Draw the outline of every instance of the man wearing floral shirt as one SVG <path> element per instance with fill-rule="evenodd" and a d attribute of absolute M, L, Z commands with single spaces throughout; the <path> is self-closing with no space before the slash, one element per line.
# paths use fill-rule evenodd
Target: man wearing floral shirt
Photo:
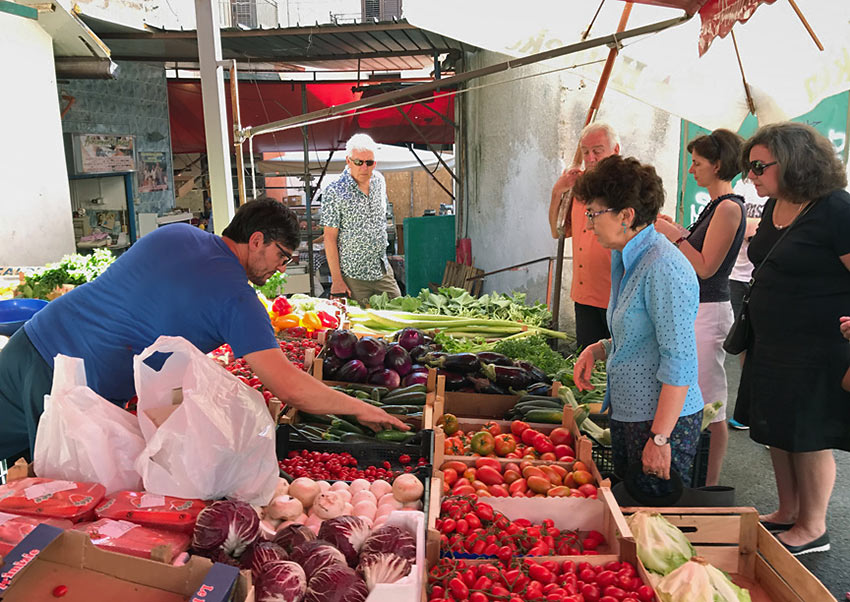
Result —
<path fill-rule="evenodd" d="M 355 134 L 346 144 L 346 168 L 340 177 L 326 188 L 322 196 L 321 224 L 324 228 L 325 253 L 332 280 L 331 296 L 348 295 L 362 305 L 366 303 L 371 295 L 385 293 L 391 298 L 400 296 L 400 291 L 386 256 L 388 242 L 386 230 L 387 195 L 384 177 L 375 168 L 376 143 L 367 134 Z"/>

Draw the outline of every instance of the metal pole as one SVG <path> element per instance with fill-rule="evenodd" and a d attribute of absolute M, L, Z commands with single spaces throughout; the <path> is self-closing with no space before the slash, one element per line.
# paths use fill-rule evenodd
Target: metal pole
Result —
<path fill-rule="evenodd" d="M 312 194 L 311 179 L 309 161 L 309 149 L 308 130 L 306 125 L 302 128 L 304 161 L 304 179 L 307 229 L 308 233 L 307 239 L 308 261 L 309 289 L 311 296 L 315 296 L 315 290 L 313 277 L 314 267 L 313 240 L 312 217 Z M 308 108 L 306 88 L 306 83 L 301 83 L 302 101 L 302 113 L 306 114 Z"/>
<path fill-rule="evenodd" d="M 214 222 L 216 233 L 220 234 L 229 223 L 234 215 L 232 176 L 228 135 L 223 74 L 221 63 L 221 44 L 219 31 L 218 14 L 210 0 L 195 0 L 199 62 L 200 66 L 204 122 L 209 180 L 213 209 Z"/>
<path fill-rule="evenodd" d="M 246 201 L 246 193 L 243 148 L 243 139 L 241 135 L 241 122 L 238 87 L 238 77 L 236 60 L 232 60 L 230 68 L 230 81 L 231 101 L 233 117 L 233 125 L 234 143 L 236 156 L 239 205 L 244 205 Z"/>

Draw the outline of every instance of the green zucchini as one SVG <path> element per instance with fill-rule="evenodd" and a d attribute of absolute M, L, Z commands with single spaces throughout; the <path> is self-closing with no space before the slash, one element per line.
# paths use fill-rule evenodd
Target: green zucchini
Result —
<path fill-rule="evenodd" d="M 401 395 L 397 395 L 392 397 L 386 396 L 382 399 L 382 403 L 389 405 L 425 405 L 427 398 L 427 394 L 420 392 L 408 392 Z"/>
<path fill-rule="evenodd" d="M 383 410 L 391 414 L 408 414 L 421 413 L 422 410 L 422 406 L 414 405 L 397 405 L 386 405 L 382 407 Z"/>
<path fill-rule="evenodd" d="M 405 395 L 409 393 L 426 393 L 427 389 L 426 385 L 419 384 L 416 384 L 405 387 L 400 387 L 388 392 L 382 399 L 383 402 L 401 395 Z"/>
<path fill-rule="evenodd" d="M 417 433 L 410 431 L 403 431 L 393 429 L 389 430 L 385 430 L 379 431 L 375 434 L 375 438 L 382 441 L 389 442 L 404 443 L 415 437 Z"/>
<path fill-rule="evenodd" d="M 528 411 L 524 416 L 525 421 L 552 424 L 561 424 L 563 420 L 563 412 L 555 410 L 536 409 Z"/>
<path fill-rule="evenodd" d="M 366 434 L 366 431 L 362 428 L 346 420 L 340 418 L 336 418 L 332 423 L 332 428 L 339 429 L 348 432 L 356 433 L 361 435 Z"/>

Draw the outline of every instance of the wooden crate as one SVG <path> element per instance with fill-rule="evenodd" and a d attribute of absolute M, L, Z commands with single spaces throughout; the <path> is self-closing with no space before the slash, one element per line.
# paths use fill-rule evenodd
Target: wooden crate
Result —
<path fill-rule="evenodd" d="M 735 584 L 749 589 L 753 602 L 834 602 L 835 598 L 819 580 L 810 572 L 768 531 L 760 524 L 757 509 L 749 507 L 725 508 L 629 508 L 622 508 L 624 514 L 629 515 L 639 510 L 661 513 L 669 521 L 680 529 L 693 544 L 698 554 L 716 567 L 728 573 Z M 646 568 L 640 563 L 637 569 L 646 581 Z M 634 541 L 630 530 L 623 535 Z"/>
<path fill-rule="evenodd" d="M 484 270 L 452 261 L 447 261 L 441 286 L 446 287 L 455 287 L 467 290 L 471 295 L 476 297 L 480 295 L 483 284 L 483 278 L 477 278 L 473 280 L 468 280 L 468 278 L 484 275 Z"/>

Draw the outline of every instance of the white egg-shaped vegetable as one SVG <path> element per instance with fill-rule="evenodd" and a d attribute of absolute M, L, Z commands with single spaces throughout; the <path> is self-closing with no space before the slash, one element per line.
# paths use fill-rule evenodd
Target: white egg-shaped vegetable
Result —
<path fill-rule="evenodd" d="M 344 481 L 337 481 L 330 485 L 330 489 L 333 490 L 349 490 L 349 487 L 350 488 L 348 483 Z"/>
<path fill-rule="evenodd" d="M 321 492 L 328 491 L 331 487 L 331 483 L 327 481 L 318 481 L 318 484 Z"/>
<path fill-rule="evenodd" d="M 331 491 L 327 491 L 319 494 L 314 501 L 311 511 L 315 512 L 316 516 L 324 520 L 337 517 L 342 515 L 344 511 L 345 502 L 337 492 Z"/>
<path fill-rule="evenodd" d="M 351 482 L 350 489 L 353 494 L 364 489 L 368 490 L 371 484 L 368 480 L 360 478 L 362 479 L 356 479 Z"/>
<path fill-rule="evenodd" d="M 308 508 L 312 505 L 313 501 L 320 491 L 318 483 L 310 478 L 304 477 L 299 477 L 290 484 L 289 491 L 289 495 L 300 500 L 304 508 Z"/>
<path fill-rule="evenodd" d="M 281 520 L 293 520 L 304 512 L 304 507 L 301 501 L 297 498 L 287 495 L 282 495 L 273 499 L 271 503 L 265 509 L 265 514 L 266 518 Z"/>
<path fill-rule="evenodd" d="M 272 520 L 268 519 L 264 519 L 260 521 L 260 534 L 263 539 L 268 540 L 272 540 L 276 534 L 277 528 L 281 521 Z"/>
<path fill-rule="evenodd" d="M 407 502 L 403 504 L 403 509 L 421 510 L 423 506 L 421 500 L 417 500 L 412 502 Z"/>
<path fill-rule="evenodd" d="M 323 520 L 314 514 L 308 516 L 306 520 L 303 524 L 317 534 L 323 522 Z"/>
<path fill-rule="evenodd" d="M 394 497 L 401 502 L 411 502 L 420 499 L 424 492 L 424 484 L 414 475 L 407 473 L 398 476 L 393 482 L 392 489 Z"/>
<path fill-rule="evenodd" d="M 367 500 L 358 503 L 353 505 L 353 511 L 355 516 L 358 516 L 372 520 L 374 519 L 377 511 L 377 508 L 375 504 Z"/>
<path fill-rule="evenodd" d="M 351 503 L 356 505 L 358 503 L 365 500 L 370 501 L 377 505 L 378 501 L 375 495 L 371 491 L 367 490 L 360 490 L 354 494 L 351 498 Z"/>
<path fill-rule="evenodd" d="M 353 505 L 349 503 L 346 503 L 344 507 L 343 514 L 344 515 L 353 515 L 354 511 L 353 509 Z"/>
<path fill-rule="evenodd" d="M 392 492 L 392 485 L 387 481 L 382 479 L 378 479 L 370 484 L 370 490 L 375 496 L 379 501 L 383 495 Z"/>
<path fill-rule="evenodd" d="M 386 505 L 381 507 L 378 507 L 375 515 L 375 519 L 384 518 L 396 510 L 396 509 Z"/>
<path fill-rule="evenodd" d="M 378 503 L 378 507 L 389 507 L 393 509 L 399 509 L 403 507 L 403 503 L 395 498 L 391 492 L 381 498 Z"/>
<path fill-rule="evenodd" d="M 278 497 L 279 496 L 288 494 L 289 485 L 290 485 L 288 480 L 284 478 L 280 477 L 277 484 L 274 497 Z"/>
<path fill-rule="evenodd" d="M 346 502 L 350 502 L 352 499 L 352 495 L 349 489 L 339 489 L 337 490 L 331 490 L 342 498 Z"/>

